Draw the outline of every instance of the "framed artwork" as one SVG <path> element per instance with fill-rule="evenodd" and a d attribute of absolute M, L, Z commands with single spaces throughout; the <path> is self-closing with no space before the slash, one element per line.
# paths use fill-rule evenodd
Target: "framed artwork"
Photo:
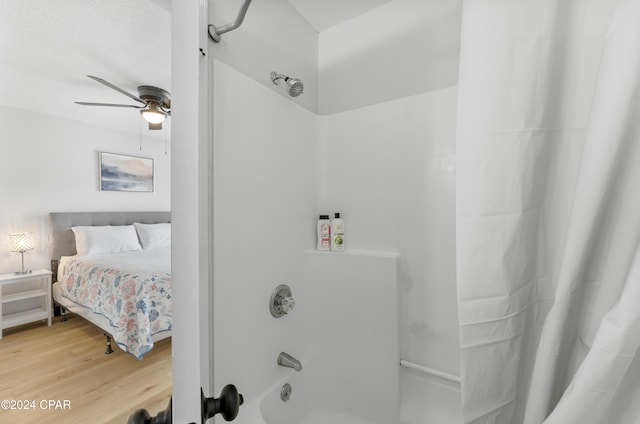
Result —
<path fill-rule="evenodd" d="M 105 152 L 99 152 L 100 166 L 100 191 L 154 192 L 154 164 L 153 159 Z"/>

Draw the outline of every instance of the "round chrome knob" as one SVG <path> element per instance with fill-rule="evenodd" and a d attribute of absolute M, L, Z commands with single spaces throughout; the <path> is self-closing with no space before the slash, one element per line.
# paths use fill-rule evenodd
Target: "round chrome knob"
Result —
<path fill-rule="evenodd" d="M 281 309 L 283 313 L 287 314 L 295 308 L 295 299 L 292 297 L 285 297 L 280 300 L 280 309 Z"/>
<path fill-rule="evenodd" d="M 270 299 L 269 305 L 270 311 L 273 316 L 277 318 L 281 317 L 287 314 L 292 311 L 295 307 L 295 299 L 291 295 L 291 289 L 286 285 L 282 284 L 277 287 L 273 292 Z"/>

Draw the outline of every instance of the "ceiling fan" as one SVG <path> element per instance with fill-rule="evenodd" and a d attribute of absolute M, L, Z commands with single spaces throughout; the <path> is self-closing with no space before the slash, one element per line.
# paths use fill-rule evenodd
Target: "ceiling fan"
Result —
<path fill-rule="evenodd" d="M 167 117 L 171 115 L 171 104 L 170 93 L 160 88 L 152 86 L 144 85 L 137 87 L 138 92 L 138 96 L 132 94 L 99 77 L 87 75 L 90 78 L 129 97 L 139 103 L 139 105 L 118 104 L 87 102 L 74 102 L 81 105 L 90 106 L 127 107 L 139 109 L 142 116 L 148 123 L 150 130 L 162 130 L 162 123 Z"/>

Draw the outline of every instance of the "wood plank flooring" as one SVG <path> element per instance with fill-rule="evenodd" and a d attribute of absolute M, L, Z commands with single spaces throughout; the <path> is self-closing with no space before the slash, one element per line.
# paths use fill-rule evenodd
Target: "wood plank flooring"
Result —
<path fill-rule="evenodd" d="M 153 349 L 140 361 L 129 355 L 113 344 L 114 353 L 105 356 L 105 339 L 101 330 L 81 318 L 71 316 L 69 320 L 63 323 L 56 316 L 51 327 L 38 323 L 13 329 L 4 330 L 0 346 L 0 400 L 35 401 L 36 408 L 32 410 L 8 410 L 0 408 L 0 423 L 11 423 L 24 424 L 48 422 L 93 424 L 108 423 L 126 424 L 128 418 L 136 409 L 145 408 L 153 415 L 166 408 L 172 393 L 171 338 L 156 343 Z M 70 409 L 49 409 L 49 400 L 62 401 L 58 406 L 64 407 L 64 401 L 69 401 Z"/>

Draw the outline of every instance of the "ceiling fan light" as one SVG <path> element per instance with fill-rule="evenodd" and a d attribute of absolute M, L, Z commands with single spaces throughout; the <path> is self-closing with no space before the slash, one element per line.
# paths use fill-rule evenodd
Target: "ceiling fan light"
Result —
<path fill-rule="evenodd" d="M 152 124 L 158 124 L 162 123 L 166 119 L 167 115 L 164 111 L 160 110 L 158 106 L 151 103 L 147 108 L 141 110 L 140 112 L 143 118 L 148 122 Z"/>

